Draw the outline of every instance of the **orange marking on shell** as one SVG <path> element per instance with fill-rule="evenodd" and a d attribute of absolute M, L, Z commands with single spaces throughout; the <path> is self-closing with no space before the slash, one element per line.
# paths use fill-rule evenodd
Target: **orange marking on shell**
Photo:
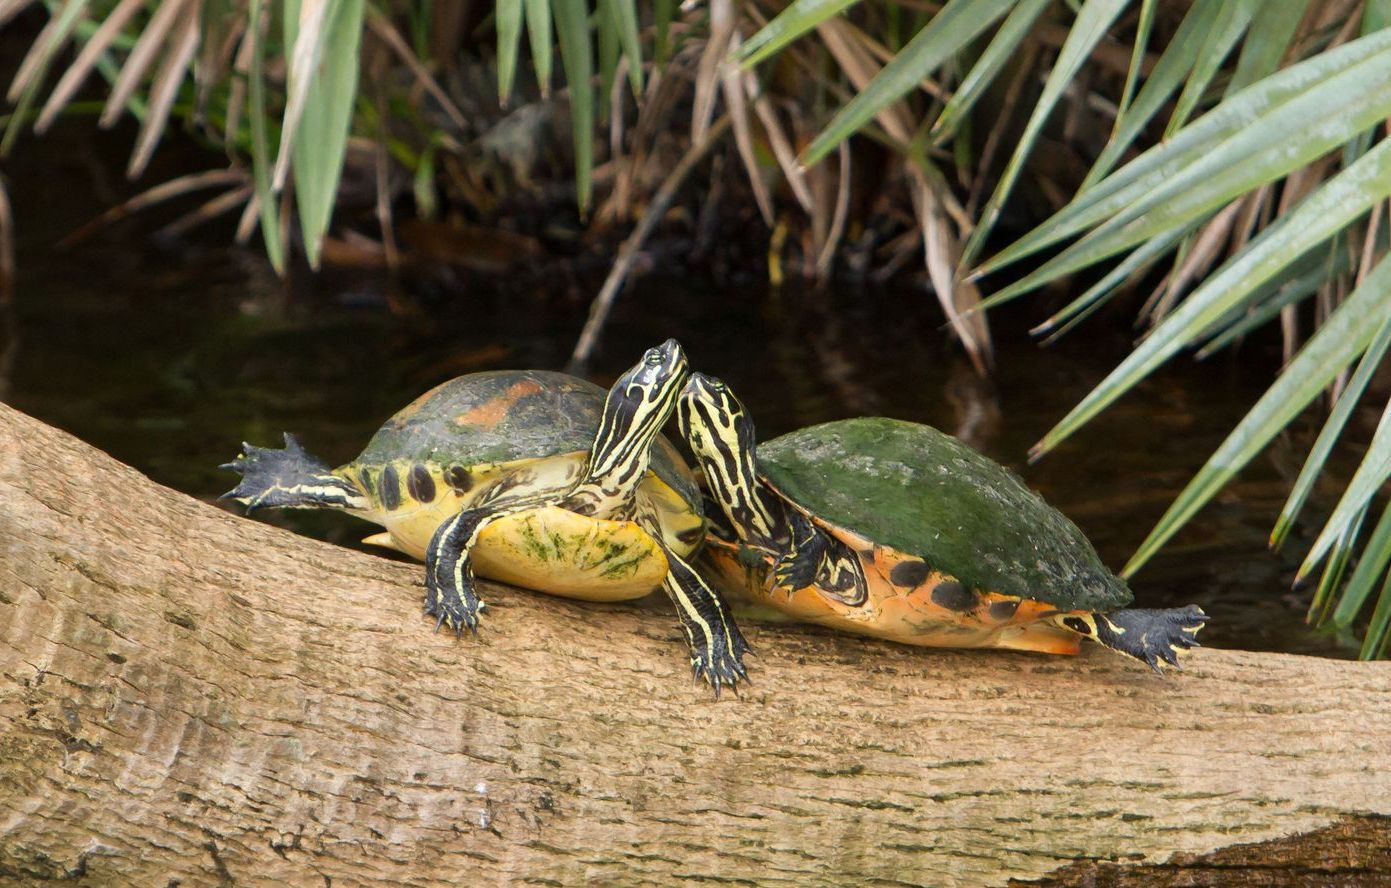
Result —
<path fill-rule="evenodd" d="M 716 540 L 707 541 L 708 562 L 720 576 L 722 586 L 749 600 L 772 607 L 795 618 L 824 626 L 916 645 L 947 647 L 993 647 L 1061 654 L 1077 654 L 1080 637 L 1046 619 L 1058 613 L 1058 609 L 1047 603 L 976 590 L 975 606 L 966 610 L 949 609 L 933 602 L 933 592 L 940 584 L 958 581 L 950 575 L 930 570 L 919 584 L 910 588 L 894 584 L 891 579 L 895 566 L 918 559 L 877 545 L 842 528 L 835 528 L 836 536 L 861 553 L 868 586 L 868 599 L 862 607 L 851 607 L 825 596 L 812 585 L 789 593 L 771 590 L 771 564 L 766 561 L 750 578 L 738 559 L 739 546 Z M 1013 609 L 990 607 L 999 602 L 1014 603 Z"/>
<path fill-rule="evenodd" d="M 388 425 L 394 428 L 402 428 L 410 418 L 421 409 L 421 407 L 435 397 L 439 391 L 451 383 L 447 381 L 435 386 L 419 396 L 401 409 L 388 420 Z"/>
<path fill-rule="evenodd" d="M 538 393 L 543 389 L 539 383 L 532 381 L 519 381 L 510 386 L 503 394 L 498 397 L 478 405 L 454 418 L 456 425 L 469 426 L 490 430 L 505 418 L 517 401 L 524 397 Z"/>

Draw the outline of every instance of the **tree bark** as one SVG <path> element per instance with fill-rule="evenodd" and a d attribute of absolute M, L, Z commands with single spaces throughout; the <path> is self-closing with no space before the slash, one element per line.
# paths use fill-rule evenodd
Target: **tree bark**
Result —
<path fill-rule="evenodd" d="M 791 626 L 745 626 L 756 649 L 753 687 L 718 700 L 690 681 L 676 619 L 661 606 L 586 605 L 492 585 L 478 638 L 436 634 L 421 609 L 420 569 L 294 536 L 172 492 L 74 439 L 0 404 L 0 885 L 62 880 L 98 886 L 293 885 L 669 884 L 681 880 L 790 885 L 872 884 L 991 885 L 1044 876 L 1082 860 L 1156 864 L 1329 827 L 1349 815 L 1391 814 L 1391 665 L 1214 650 L 1195 652 L 1183 673 L 1164 678 L 1102 650 L 1067 659 L 1025 654 L 918 650 Z M 1386 820 L 1362 817 L 1382 839 L 1361 846 L 1385 850 Z"/>

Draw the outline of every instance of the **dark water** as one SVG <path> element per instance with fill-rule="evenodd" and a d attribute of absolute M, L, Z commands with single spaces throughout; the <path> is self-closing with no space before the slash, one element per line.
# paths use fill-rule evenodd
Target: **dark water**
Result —
<path fill-rule="evenodd" d="M 67 195 L 61 212 L 45 204 L 52 192 L 29 181 L 13 189 L 22 234 L 14 319 L 20 340 L 8 382 L 8 402 L 95 445 L 169 486 L 211 501 L 235 479 L 215 467 L 234 456 L 242 440 L 271 445 L 288 429 L 331 464 L 352 458 L 383 419 L 423 390 L 461 372 L 504 367 L 563 368 L 597 278 L 493 288 L 436 286 L 402 316 L 386 310 L 393 295 L 380 275 L 335 273 L 282 285 L 255 252 L 227 248 L 225 230 L 160 247 L 144 236 L 150 225 L 125 223 L 76 250 L 56 252 L 55 238 L 103 207 L 99 188 Z M 1198 366 L 1184 359 L 1149 381 L 1036 466 L 1023 466 L 1024 452 L 1126 354 L 1125 326 L 1113 316 L 1045 351 L 1023 333 L 1041 306 L 1008 311 L 997 317 L 998 372 L 990 385 L 977 379 L 942 326 L 940 311 L 928 292 L 844 289 L 830 294 L 717 284 L 659 269 L 622 296 L 590 374 L 605 385 L 649 345 L 676 335 L 697 368 L 726 378 L 748 404 L 765 436 L 841 416 L 880 414 L 922 421 L 962 435 L 981 450 L 1014 468 L 1089 534 L 1108 563 L 1118 569 L 1191 475 L 1268 383 L 1278 358 L 1267 343 Z M 1350 648 L 1303 625 L 1307 593 L 1291 593 L 1289 582 L 1307 531 L 1282 555 L 1270 555 L 1263 543 L 1303 453 L 1275 447 L 1204 511 L 1132 584 L 1142 607 L 1200 603 L 1213 618 L 1203 640 L 1212 646 L 1350 656 Z M 340 515 L 292 513 L 268 519 L 349 546 L 368 526 Z"/>

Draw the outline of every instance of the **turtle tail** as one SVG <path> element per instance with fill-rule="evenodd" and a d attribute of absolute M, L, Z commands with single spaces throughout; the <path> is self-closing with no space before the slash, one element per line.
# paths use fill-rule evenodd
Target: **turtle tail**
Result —
<path fill-rule="evenodd" d="M 261 507 L 362 509 L 369 505 L 362 492 L 346 479 L 334 475 L 327 466 L 304 450 L 292 434 L 284 433 L 285 449 L 263 448 L 244 443 L 242 452 L 235 460 L 219 467 L 241 473 L 243 477 L 239 484 L 220 498 L 238 501 L 250 510 Z"/>
<path fill-rule="evenodd" d="M 1067 614 L 1055 618 L 1058 623 L 1106 647 L 1145 662 L 1156 672 L 1161 672 L 1160 661 L 1179 668 L 1178 653 L 1199 646 L 1195 636 L 1209 618 L 1196 604 L 1182 608 L 1158 609 L 1126 609 L 1107 613 Z"/>

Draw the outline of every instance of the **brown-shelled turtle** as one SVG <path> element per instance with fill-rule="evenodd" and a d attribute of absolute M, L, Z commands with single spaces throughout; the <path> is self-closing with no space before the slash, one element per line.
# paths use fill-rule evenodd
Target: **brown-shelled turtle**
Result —
<path fill-rule="evenodd" d="M 660 432 L 688 375 L 687 360 L 679 344 L 671 340 L 647 353 L 607 391 L 567 374 L 533 370 L 474 373 L 446 382 L 421 396 L 386 422 L 356 459 L 333 470 L 311 456 L 287 433 L 283 450 L 244 445 L 243 453 L 226 466 L 244 477 L 226 496 L 248 507 L 342 509 L 386 528 L 366 541 L 390 546 L 426 562 L 426 612 L 453 629 L 476 629 L 481 603 L 473 581 L 473 572 L 524 587 L 576 599 L 609 601 L 636 599 L 661 585 L 673 601 L 690 646 L 692 669 L 718 689 L 746 676 L 742 660 L 747 647 L 724 602 L 685 560 L 701 542 L 705 525 L 695 476 Z"/>
<path fill-rule="evenodd" d="M 948 647 L 995 647 L 1063 654 L 1077 653 L 1083 636 L 1159 669 L 1160 660 L 1177 666 L 1177 652 L 1196 645 L 1195 636 L 1208 617 L 1196 606 L 1163 610 L 1123 609 L 1133 599 L 1124 581 L 1108 571 L 1081 530 L 1003 467 L 931 426 L 885 418 L 861 418 L 825 423 L 756 445 L 753 423 L 734 394 L 720 381 L 694 373 L 680 397 L 677 417 L 732 531 L 725 540 L 709 539 L 707 560 L 727 588 L 792 617 L 830 627 L 916 645 Z"/>

